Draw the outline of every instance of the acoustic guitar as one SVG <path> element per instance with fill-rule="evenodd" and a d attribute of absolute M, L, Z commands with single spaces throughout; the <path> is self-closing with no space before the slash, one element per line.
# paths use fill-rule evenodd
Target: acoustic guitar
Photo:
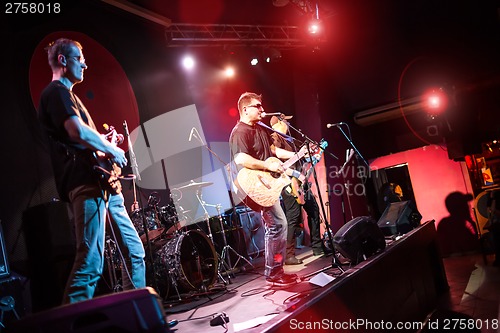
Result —
<path fill-rule="evenodd" d="M 286 186 L 290 184 L 291 180 L 289 176 L 284 173 L 270 172 L 268 171 L 243 168 L 238 173 L 236 179 L 238 187 L 255 203 L 263 207 L 270 207 L 279 199 L 282 189 Z M 300 152 L 299 152 L 282 164 L 285 170 L 286 170 L 304 156 L 306 152 Z M 270 157 L 265 161 L 274 160 L 281 162 L 277 157 Z"/>

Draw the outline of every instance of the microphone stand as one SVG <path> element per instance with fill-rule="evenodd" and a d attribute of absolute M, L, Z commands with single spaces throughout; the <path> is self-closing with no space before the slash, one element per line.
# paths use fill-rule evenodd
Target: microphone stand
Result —
<path fill-rule="evenodd" d="M 124 119 L 123 126 L 125 135 L 127 139 L 129 155 L 132 171 L 135 176 L 133 180 L 134 200 L 134 207 L 136 204 L 136 192 L 135 179 L 141 180 L 140 176 L 136 157 L 133 148 L 127 123 Z M 151 242 L 149 236 L 149 231 L 144 210 L 141 215 L 142 215 L 143 229 L 145 234 L 147 247 L 148 247 L 148 257 L 150 264 L 152 274 L 153 278 L 153 286 L 156 291 L 159 292 L 157 281 L 156 269 L 154 263 Z M 143 207 L 142 202 L 142 198 L 138 197 L 141 202 L 140 207 Z M 169 272 L 170 271 L 168 266 L 167 268 Z"/>
<path fill-rule="evenodd" d="M 331 266 L 323 268 L 319 272 L 321 272 L 330 268 L 337 268 L 343 273 L 345 272 L 340 261 L 338 260 L 335 249 L 333 243 L 333 239 L 330 228 L 330 225 L 328 221 L 320 189 L 316 171 L 314 166 L 312 166 L 313 172 L 313 176 L 316 186 L 318 190 L 318 197 L 320 202 L 321 212 L 323 216 L 323 220 L 325 224 L 327 233 L 329 238 L 330 245 L 332 250 L 332 261 Z M 307 150 L 312 162 L 312 153 L 310 147 L 307 143 L 311 143 L 319 147 L 319 143 L 311 139 L 300 130 L 292 126 L 289 122 L 284 119 L 283 113 L 279 118 L 281 121 L 285 121 L 289 127 L 299 133 L 303 140 L 303 142 L 307 144 Z M 328 153 L 336 159 L 339 158 L 333 154 L 329 152 Z M 303 279 L 312 274 L 309 274 L 301 278 Z M 315 272 L 312 275 L 319 273 Z"/>
<path fill-rule="evenodd" d="M 354 219 L 353 214 L 351 202 L 350 200 L 349 185 L 346 181 L 345 173 L 344 172 L 345 168 L 352 158 L 354 154 L 354 150 L 350 149 L 348 155 L 346 156 L 346 160 L 342 166 L 335 174 L 337 176 L 342 176 L 344 188 L 345 188 L 345 193 L 347 198 L 347 202 L 349 206 L 350 216 L 352 217 L 349 219 Z M 344 220 L 344 224 L 346 224 L 346 219 L 343 192 L 342 195 L 342 208 Z"/>
<path fill-rule="evenodd" d="M 346 134 L 341 125 L 339 126 L 334 126 L 338 128 L 350 145 L 355 152 L 357 156 L 361 159 L 368 169 L 370 168 L 370 167 L 368 163 L 364 157 L 361 154 L 357 148 L 352 141 L 350 137 L 351 137 L 350 129 L 348 124 L 345 124 L 347 127 L 349 131 L 349 136 Z"/>
<path fill-rule="evenodd" d="M 349 125 L 346 123 L 341 123 L 346 125 L 349 132 L 348 136 L 342 128 L 342 125 L 336 126 L 340 131 L 354 151 L 354 154 L 350 154 L 351 155 L 346 158 L 346 161 L 339 172 L 342 171 L 342 175 L 344 175 L 343 170 L 352 157 L 354 155 L 355 155 L 357 160 L 361 159 L 369 172 L 370 168 L 369 164 L 365 158 L 362 155 L 354 144 L 351 138 L 352 136 L 351 134 Z M 343 176 L 344 178 L 344 185 L 346 189 L 346 193 L 349 205 L 352 220 L 353 216 L 351 204 L 349 196 L 349 191 L 345 182 L 345 176 Z M 360 180 L 363 182 L 363 179 Z"/>
<path fill-rule="evenodd" d="M 254 269 L 254 265 L 246 258 L 229 245 L 225 236 L 223 225 L 223 223 L 220 212 L 220 205 L 217 206 L 219 220 L 220 224 L 221 230 L 223 237 L 224 246 L 221 255 L 221 260 L 224 266 L 229 265 L 229 271 L 227 275 L 231 283 L 229 273 L 235 269 L 238 262 L 241 259 L 245 261 Z M 229 164 L 224 161 L 212 150 L 209 148 L 208 144 L 204 143 L 195 126 L 192 130 L 193 135 L 211 154 L 217 158 L 222 165 L 227 166 L 227 171 L 230 176 L 230 169 Z M 225 256 L 229 248 L 238 259 L 232 268 L 231 263 L 229 255 L 228 256 L 228 263 L 226 263 Z M 231 194 L 230 193 L 229 197 L 231 204 L 233 208 L 233 213 L 236 213 L 235 203 Z M 203 209 L 205 209 L 202 202 L 201 202 Z M 225 279 L 220 279 L 223 281 Z"/>

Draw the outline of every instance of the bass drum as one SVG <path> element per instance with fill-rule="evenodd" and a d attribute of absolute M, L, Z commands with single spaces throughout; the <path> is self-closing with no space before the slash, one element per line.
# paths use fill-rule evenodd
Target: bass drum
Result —
<path fill-rule="evenodd" d="M 218 260 L 217 254 L 209 238 L 203 232 L 196 230 L 189 231 L 176 235 L 161 247 L 156 254 L 155 263 L 159 293 L 164 299 L 169 295 L 176 295 L 175 285 L 179 291 L 205 291 L 215 283 L 217 278 Z"/>

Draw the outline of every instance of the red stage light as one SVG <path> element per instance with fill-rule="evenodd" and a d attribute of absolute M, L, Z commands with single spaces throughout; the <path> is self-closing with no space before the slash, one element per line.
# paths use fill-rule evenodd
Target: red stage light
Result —
<path fill-rule="evenodd" d="M 448 98 L 447 94 L 440 87 L 439 89 L 433 89 L 426 93 L 423 97 L 423 104 L 425 109 L 428 113 L 433 115 L 437 115 L 443 112 L 447 109 L 448 103 Z"/>

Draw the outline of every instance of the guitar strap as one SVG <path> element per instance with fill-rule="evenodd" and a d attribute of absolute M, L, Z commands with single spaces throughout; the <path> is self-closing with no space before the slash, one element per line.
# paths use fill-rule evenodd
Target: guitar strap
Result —
<path fill-rule="evenodd" d="M 260 121 L 256 123 L 264 128 L 268 129 L 273 132 L 276 133 L 288 141 L 296 153 L 298 151 L 297 147 L 295 144 L 295 140 L 298 140 L 288 135 L 275 130 L 272 128 L 263 123 L 263 122 Z M 296 162 L 298 166 L 297 169 L 300 170 L 303 166 L 304 162 L 300 160 Z M 297 178 L 295 175 L 293 176 Z"/>
<path fill-rule="evenodd" d="M 294 142 L 296 139 L 292 137 L 280 132 L 275 130 L 269 126 L 260 121 L 256 123 L 258 124 L 258 125 L 278 134 L 281 136 L 286 140 L 290 142 Z"/>

